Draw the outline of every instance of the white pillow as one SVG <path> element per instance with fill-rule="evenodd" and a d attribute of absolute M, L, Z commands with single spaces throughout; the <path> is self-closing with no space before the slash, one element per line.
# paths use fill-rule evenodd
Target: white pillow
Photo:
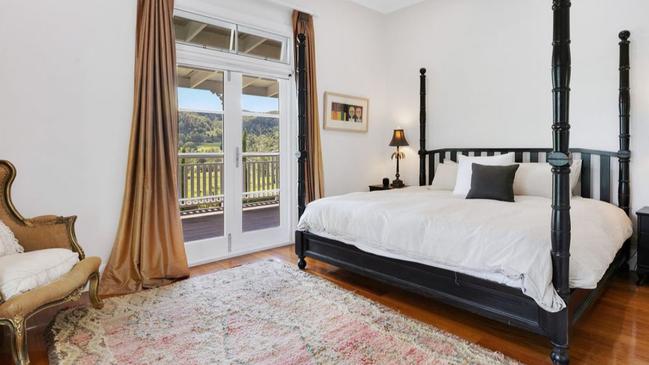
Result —
<path fill-rule="evenodd" d="M 55 248 L 53 249 L 45 249 L 10 255 L 0 257 L 0 299 L 4 298 L 5 301 L 13 296 L 50 283 L 59 278 L 71 270 L 79 260 L 78 254 L 68 249 Z"/>
<path fill-rule="evenodd" d="M 580 181 L 581 172 L 582 164 L 582 160 L 573 160 L 573 162 L 571 166 L 570 178 L 570 182 L 572 195 L 575 195 L 575 191 L 579 181 Z"/>
<path fill-rule="evenodd" d="M 515 176 L 513 187 L 514 191 L 514 195 L 524 195 L 546 197 L 551 198 L 552 194 L 552 167 L 547 163 L 520 163 Z"/>
<path fill-rule="evenodd" d="M 439 164 L 435 173 L 431 187 L 438 190 L 453 190 L 455 186 L 457 177 L 458 164 L 452 161 L 450 161 Z"/>
<path fill-rule="evenodd" d="M 473 163 L 492 166 L 503 166 L 515 164 L 515 157 L 514 153 L 508 153 L 503 155 L 479 157 L 471 157 L 462 155 L 458 157 L 458 167 L 457 178 L 453 193 L 455 195 L 466 196 L 471 188 L 472 166 Z"/>
<path fill-rule="evenodd" d="M 515 195 L 525 195 L 536 196 L 552 198 L 552 167 L 546 163 L 520 163 L 519 168 L 516 173 L 513 186 Z M 581 160 L 574 160 L 571 168 L 570 177 L 571 195 L 573 195 L 578 184 L 581 172 Z"/>
<path fill-rule="evenodd" d="M 0 219 L 0 256 L 15 254 L 24 252 L 24 248 L 21 246 L 8 226 L 6 226 Z"/>

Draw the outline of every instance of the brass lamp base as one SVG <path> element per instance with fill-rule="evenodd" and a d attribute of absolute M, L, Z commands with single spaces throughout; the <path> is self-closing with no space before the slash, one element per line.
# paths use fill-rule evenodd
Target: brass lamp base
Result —
<path fill-rule="evenodd" d="M 405 185 L 402 180 L 401 180 L 397 178 L 391 183 L 391 187 L 394 188 L 401 188 L 405 186 Z"/>

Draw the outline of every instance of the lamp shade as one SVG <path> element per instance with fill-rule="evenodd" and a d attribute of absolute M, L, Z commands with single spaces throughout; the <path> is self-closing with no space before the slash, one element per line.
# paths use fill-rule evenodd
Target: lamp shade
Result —
<path fill-rule="evenodd" d="M 398 147 L 404 146 L 408 146 L 409 145 L 405 137 L 405 134 L 403 129 L 395 129 L 393 132 L 392 140 L 390 141 L 389 146 Z"/>

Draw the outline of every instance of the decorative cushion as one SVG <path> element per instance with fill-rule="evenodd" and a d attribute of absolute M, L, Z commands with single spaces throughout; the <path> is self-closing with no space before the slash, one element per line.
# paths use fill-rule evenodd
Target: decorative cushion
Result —
<path fill-rule="evenodd" d="M 455 186 L 457 177 L 458 168 L 458 164 L 451 161 L 450 161 L 439 164 L 436 170 L 431 187 L 435 189 L 442 190 L 453 190 Z"/>
<path fill-rule="evenodd" d="M 472 169 L 471 188 L 465 199 L 489 199 L 510 202 L 514 202 L 514 192 L 513 187 L 515 175 L 519 167 L 517 164 L 505 166 L 489 166 L 472 163 Z"/>
<path fill-rule="evenodd" d="M 514 182 L 514 195 L 525 195 L 536 196 L 552 198 L 552 175 L 551 166 L 546 163 L 520 163 L 519 168 L 516 174 Z M 581 172 L 582 160 L 574 160 L 571 167 L 570 178 L 570 184 L 573 194 L 578 184 Z"/>
<path fill-rule="evenodd" d="M 0 295 L 5 301 L 15 295 L 23 293 L 35 288 L 52 282 L 70 271 L 79 260 L 78 254 L 68 249 L 55 248 L 27 252 L 4 256 L 0 257 Z"/>
<path fill-rule="evenodd" d="M 502 155 L 482 157 L 477 157 L 459 156 L 458 163 L 458 170 L 456 183 L 453 192 L 456 195 L 466 196 L 471 187 L 472 166 L 473 162 L 482 165 L 497 166 L 511 165 L 515 163 L 515 157 L 514 153 L 508 153 Z"/>
<path fill-rule="evenodd" d="M 24 248 L 21 246 L 8 226 L 6 226 L 0 219 L 0 256 L 10 255 L 24 252 Z"/>

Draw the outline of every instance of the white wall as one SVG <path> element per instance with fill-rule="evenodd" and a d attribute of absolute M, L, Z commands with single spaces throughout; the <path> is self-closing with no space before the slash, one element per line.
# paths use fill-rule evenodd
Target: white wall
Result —
<path fill-rule="evenodd" d="M 324 112 L 324 92 L 328 91 L 369 98 L 369 131 L 365 133 L 344 132 L 321 129 L 326 195 L 335 195 L 353 191 L 367 191 L 367 185 L 379 183 L 384 176 L 394 176 L 393 165 L 389 159 L 391 152 L 387 145 L 397 123 L 386 119 L 387 83 L 383 76 L 386 70 L 384 36 L 385 16 L 379 13 L 345 0 L 240 0 L 236 2 L 229 0 L 177 0 L 177 6 L 190 9 L 203 9 L 207 6 L 218 6 L 222 17 L 253 25 L 260 19 L 266 19 L 265 24 L 256 24 L 265 28 L 280 30 L 285 27 L 292 28 L 289 8 L 295 8 L 313 13 L 316 38 L 316 54 L 320 124 L 322 127 Z"/>
<path fill-rule="evenodd" d="M 108 258 L 115 235 L 121 205 L 128 148 L 133 91 L 133 74 L 136 12 L 135 1 L 70 0 L 60 2 L 35 2 L 13 0 L 4 2 L 0 14 L 0 130 L 0 158 L 10 160 L 17 166 L 18 174 L 13 191 L 14 202 L 23 215 L 30 217 L 45 214 L 78 215 L 77 231 L 78 237 L 87 254 Z"/>
<path fill-rule="evenodd" d="M 316 37 L 316 54 L 319 110 L 325 183 L 325 192 L 327 196 L 336 195 L 353 191 L 367 191 L 367 185 L 380 183 L 382 177 L 393 176 L 394 168 L 389 160 L 391 152 L 387 145 L 390 141 L 392 129 L 396 128 L 397 123 L 386 118 L 388 88 L 385 76 L 386 67 L 385 58 L 385 16 L 379 13 L 345 0 L 273 0 L 314 14 L 314 25 Z M 322 129 L 324 114 L 324 95 L 326 91 L 369 98 L 369 125 L 367 133 L 348 132 Z"/>
<path fill-rule="evenodd" d="M 552 116 L 550 66 L 552 14 L 549 1 L 499 0 L 496 5 L 494 1 L 472 0 L 431 0 L 392 14 L 386 18 L 388 53 L 389 104 L 396 106 L 387 110 L 387 117 L 407 124 L 411 143 L 418 138 L 418 70 L 421 66 L 428 68 L 428 119 L 427 134 L 428 148 L 455 147 L 551 147 L 551 125 Z M 649 3 L 642 0 L 591 0 L 572 3 L 572 21 L 571 146 L 617 151 L 618 119 L 618 32 L 623 29 L 631 30 L 631 91 L 632 209 L 638 209 L 649 202 L 649 160 L 649 145 L 645 141 L 649 127 L 649 24 L 646 19 L 649 9 Z M 416 181 L 418 170 L 416 158 L 406 160 L 405 172 L 407 181 Z"/>
<path fill-rule="evenodd" d="M 316 42 L 320 120 L 321 126 L 324 118 L 324 92 L 328 91 L 369 98 L 368 133 L 360 133 L 321 129 L 326 195 L 335 195 L 352 191 L 367 191 L 367 185 L 380 183 L 383 176 L 390 176 L 391 170 L 385 167 L 389 162 L 390 153 L 388 147 L 394 123 L 386 118 L 387 104 L 387 81 L 384 76 L 385 69 L 384 19 L 382 15 L 346 1 L 321 1 L 316 9 L 317 14 L 314 20 Z"/>
<path fill-rule="evenodd" d="M 328 91 L 369 98 L 369 131 L 365 133 L 344 132 L 321 129 L 326 195 L 335 195 L 353 191 L 366 191 L 367 185 L 379 183 L 384 176 L 394 176 L 394 165 L 389 159 L 391 152 L 387 145 L 392 131 L 399 123 L 386 119 L 387 81 L 384 76 L 386 69 L 384 35 L 385 15 L 345 0 L 248 0 L 235 2 L 226 0 L 178 0 L 177 5 L 191 7 L 201 3 L 215 5 L 227 10 L 222 16 L 246 22 L 258 17 L 268 19 L 266 27 L 272 29 L 287 25 L 291 27 L 290 11 L 286 16 L 285 10 L 294 8 L 314 14 L 314 23 L 316 38 L 316 54 L 320 126 L 323 122 L 324 91 Z M 249 14 L 251 18 L 242 17 L 241 13 Z"/>
<path fill-rule="evenodd" d="M 417 182 L 418 114 L 418 68 L 428 67 L 429 148 L 457 146 L 548 146 L 550 141 L 551 102 L 550 95 L 550 2 L 509 0 L 488 1 L 480 0 L 431 0 L 386 16 L 343 0 L 244 0 L 237 2 L 218 0 L 213 3 L 226 9 L 224 16 L 234 16 L 244 10 L 249 16 L 270 14 L 266 26 L 286 29 L 290 24 L 284 4 L 315 12 L 320 118 L 325 90 L 370 98 L 369 133 L 356 133 L 322 130 L 326 195 L 366 190 L 367 186 L 395 173 L 388 145 L 392 128 L 404 126 L 411 144 L 402 171 L 408 184 Z M 44 214 L 78 215 L 77 233 L 88 254 L 108 258 L 114 239 L 122 198 L 132 104 L 135 19 L 135 1 L 72 0 L 38 4 L 14 0 L 3 4 L 0 21 L 0 158 L 12 160 L 20 170 L 14 189 L 14 201 L 26 217 Z M 649 4 L 642 0 L 573 2 L 572 145 L 608 149 L 617 149 L 617 32 L 624 27 L 632 31 L 632 202 L 634 209 L 649 203 L 649 192 L 642 187 L 649 184 L 649 147 L 642 138 L 648 134 L 649 92 L 649 26 L 643 15 L 649 13 Z M 270 8 L 255 4 L 274 2 Z M 181 4 L 205 0 L 179 0 Z"/>
<path fill-rule="evenodd" d="M 12 161 L 19 169 L 13 192 L 14 200 L 20 211 L 27 217 L 45 214 L 78 215 L 77 235 L 87 254 L 100 256 L 106 261 L 112 248 L 121 207 L 131 121 L 136 8 L 136 1 L 72 0 L 60 3 L 33 3 L 14 0 L 4 4 L 0 18 L 0 158 Z M 296 7 L 305 5 L 316 10 L 320 107 L 324 90 L 370 97 L 370 132 L 363 134 L 323 131 L 326 184 L 327 193 L 332 194 L 365 189 L 367 184 L 377 182 L 385 173 L 381 166 L 387 159 L 387 145 L 391 125 L 384 125 L 385 86 L 374 83 L 377 75 L 383 72 L 380 33 L 383 18 L 380 14 L 342 0 L 316 2 L 295 0 Z M 291 28 L 289 7 L 262 0 L 241 0 L 236 2 L 225 0 L 178 0 L 177 4 L 188 7 L 215 6 L 223 17 L 281 32 Z M 343 41 L 354 33 L 354 55 L 340 56 L 348 47 Z"/>

